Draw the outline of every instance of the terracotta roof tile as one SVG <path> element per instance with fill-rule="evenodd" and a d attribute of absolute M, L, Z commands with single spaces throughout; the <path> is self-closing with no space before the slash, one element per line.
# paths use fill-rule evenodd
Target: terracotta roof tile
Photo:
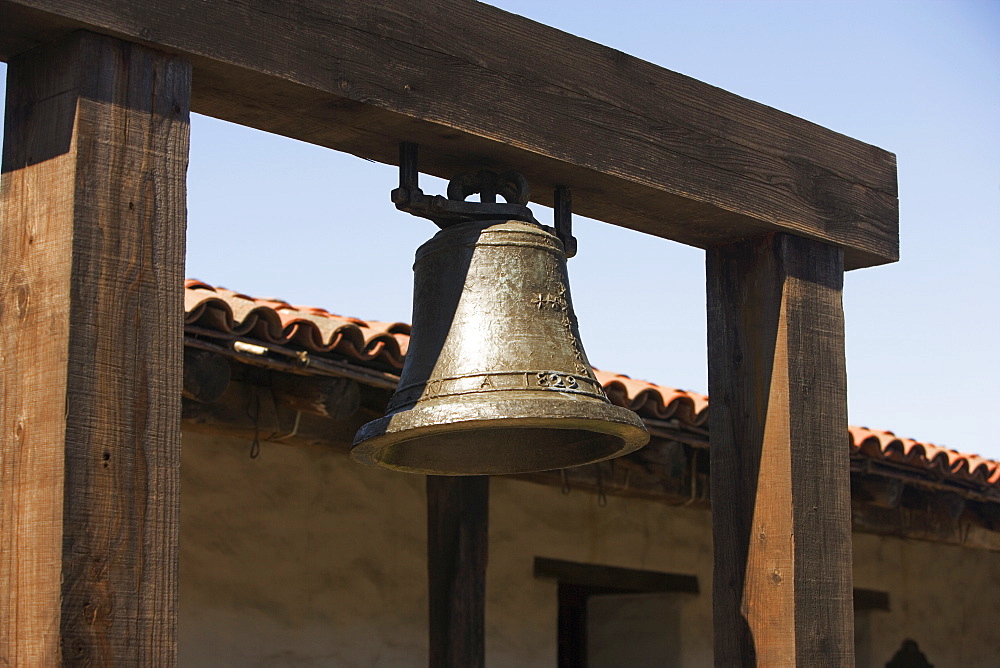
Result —
<path fill-rule="evenodd" d="M 849 428 L 851 450 L 872 457 L 910 465 L 933 471 L 944 477 L 954 477 L 981 484 L 1000 485 L 1000 463 L 973 454 L 963 453 L 932 444 L 920 442 L 911 439 L 897 437 L 893 432 L 853 426 Z"/>
<path fill-rule="evenodd" d="M 627 376 L 594 369 L 596 374 L 610 400 L 616 404 L 628 408 L 645 417 L 664 420 L 674 418 L 684 423 L 694 426 L 701 426 L 707 422 L 708 396 L 682 390 L 661 386 L 645 381 L 633 379 Z"/>
<path fill-rule="evenodd" d="M 398 322 L 386 323 L 341 316 L 319 308 L 293 305 L 280 300 L 256 298 L 194 280 L 187 280 L 185 295 L 185 325 L 194 333 L 225 338 L 249 338 L 272 344 L 292 344 L 314 353 L 328 353 L 364 363 L 376 363 L 398 370 L 402 368 L 409 341 L 410 325 Z M 1000 463 L 975 455 L 895 436 L 892 432 L 850 426 L 849 442 L 852 453 L 922 469 L 940 476 L 985 486 L 1000 486 Z M 703 427 L 707 421 L 709 400 L 707 396 L 594 369 L 611 402 L 631 409 L 646 419 L 663 420 L 673 419 L 690 427 Z"/>
<path fill-rule="evenodd" d="M 332 353 L 363 362 L 377 360 L 397 369 L 401 369 L 409 338 L 410 326 L 404 323 L 388 323 L 368 322 L 354 318 L 340 316 L 318 308 L 294 306 L 283 301 L 256 298 L 188 279 L 185 294 L 185 325 L 207 330 L 226 338 L 247 337 L 274 344 L 293 344 L 315 353 Z"/>

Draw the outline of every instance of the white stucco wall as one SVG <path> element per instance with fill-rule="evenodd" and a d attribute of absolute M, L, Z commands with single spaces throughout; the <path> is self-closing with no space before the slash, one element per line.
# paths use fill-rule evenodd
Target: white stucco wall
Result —
<path fill-rule="evenodd" d="M 557 583 L 532 578 L 533 563 L 535 556 L 620 567 L 696 575 L 702 588 L 700 595 L 682 595 L 678 619 L 682 627 L 690 631 L 683 638 L 680 654 L 686 666 L 711 666 L 711 595 L 709 587 L 712 569 L 711 531 L 709 511 L 684 509 L 618 497 L 608 497 L 606 507 L 599 507 L 594 495 L 578 491 L 564 496 L 558 488 L 496 478 L 491 481 L 490 558 L 487 574 L 487 652 L 494 665 L 555 666 L 557 650 Z"/>
<path fill-rule="evenodd" d="M 856 634 L 861 642 L 868 644 L 872 666 L 883 666 L 901 646 L 904 639 L 913 638 L 935 668 L 995 668 L 1000 665 L 1000 553 L 854 533 L 854 575 L 856 587 L 890 592 L 890 612 L 872 611 L 858 619 Z"/>
<path fill-rule="evenodd" d="M 249 459 L 249 444 L 186 433 L 182 458 L 180 661 L 182 666 L 426 666 L 425 479 L 364 467 L 351 462 L 343 452 L 263 443 L 260 459 Z M 614 566 L 697 575 L 702 591 L 697 595 L 678 595 L 668 617 L 679 625 L 679 666 L 711 666 L 711 533 L 709 512 L 612 497 L 602 509 L 591 494 L 496 478 L 491 481 L 490 549 L 487 588 L 487 663 L 492 666 L 554 666 L 557 652 L 557 584 L 532 577 L 535 556 Z M 906 637 L 914 637 L 935 666 L 1000 666 L 1000 554 L 864 535 L 855 535 L 856 586 L 890 592 L 891 612 L 869 612 L 863 632 L 876 664 L 882 666 Z"/>
<path fill-rule="evenodd" d="M 425 567 L 419 556 L 425 551 L 423 479 L 396 475 L 355 465 L 341 453 L 263 443 L 259 459 L 249 459 L 249 444 L 185 434 L 182 453 L 179 660 L 181 666 L 420 666 L 426 663 Z"/>

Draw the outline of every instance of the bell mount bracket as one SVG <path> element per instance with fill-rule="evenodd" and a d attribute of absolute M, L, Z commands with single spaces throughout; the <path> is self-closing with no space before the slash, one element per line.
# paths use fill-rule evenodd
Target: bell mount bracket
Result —
<path fill-rule="evenodd" d="M 448 184 L 447 197 L 425 195 L 418 185 L 419 174 L 416 143 L 402 142 L 399 147 L 399 187 L 391 191 L 391 200 L 399 210 L 430 220 L 442 228 L 469 221 L 500 219 L 517 220 L 539 224 L 527 206 L 530 195 L 530 188 L 524 176 L 514 171 L 507 171 L 499 174 L 488 170 L 464 173 L 453 178 Z M 565 186 L 557 186 L 554 197 L 554 225 L 557 237 L 562 241 L 568 258 L 576 254 L 577 243 L 571 232 L 571 202 L 570 189 Z M 479 193 L 481 202 L 466 202 L 466 196 Z M 499 204 L 496 196 L 501 196 L 507 201 Z"/>

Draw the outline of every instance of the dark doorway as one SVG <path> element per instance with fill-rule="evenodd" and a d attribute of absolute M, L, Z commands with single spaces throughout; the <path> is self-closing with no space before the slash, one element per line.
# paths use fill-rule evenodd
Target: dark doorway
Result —
<path fill-rule="evenodd" d="M 696 576 L 620 568 L 540 558 L 535 559 L 535 576 L 558 580 L 558 667 L 574 668 L 630 665 L 634 667 L 676 665 L 679 657 L 681 635 L 679 613 L 684 596 L 699 593 L 698 582 Z"/>

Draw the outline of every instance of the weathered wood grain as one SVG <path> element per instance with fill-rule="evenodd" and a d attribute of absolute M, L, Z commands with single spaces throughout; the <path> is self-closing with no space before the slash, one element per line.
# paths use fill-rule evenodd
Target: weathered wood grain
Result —
<path fill-rule="evenodd" d="M 481 668 L 485 663 L 485 587 L 488 541 L 489 476 L 427 476 L 429 612 L 429 666 L 436 668 Z"/>
<path fill-rule="evenodd" d="M 91 665 L 170 665 L 175 664 L 185 201 L 191 67 L 180 58 L 101 36 L 76 33 L 58 44 L 43 46 L 14 58 L 9 65 L 0 201 L 0 393 L 0 665 L 31 666 L 76 663 Z"/>
<path fill-rule="evenodd" d="M 898 214 L 895 157 L 887 152 L 622 53 L 470 0 L 407 1 L 239 0 L 223 3 L 170 0 L 0 0 L 0 57 L 6 58 L 41 40 L 80 27 L 121 36 L 187 55 L 195 65 L 193 108 L 199 112 L 395 165 L 399 141 L 415 141 L 421 145 L 421 170 L 444 177 L 486 165 L 515 168 L 526 174 L 534 187 L 534 201 L 550 204 L 555 185 L 572 186 L 576 213 L 704 248 L 770 231 L 790 232 L 843 247 L 848 268 L 891 262 L 898 258 Z"/>
<path fill-rule="evenodd" d="M 853 665 L 852 579 L 849 463 L 843 435 L 847 428 L 845 358 L 842 302 L 843 256 L 839 249 L 801 238 L 780 234 L 713 249 L 707 255 L 711 476 L 715 565 L 713 584 L 716 665 Z"/>

